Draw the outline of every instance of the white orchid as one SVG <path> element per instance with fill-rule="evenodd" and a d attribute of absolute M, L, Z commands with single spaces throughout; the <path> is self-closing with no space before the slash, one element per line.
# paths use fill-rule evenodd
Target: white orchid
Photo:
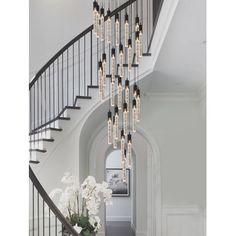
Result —
<path fill-rule="evenodd" d="M 84 181 L 81 186 L 81 188 L 77 178 L 68 172 L 66 172 L 60 181 L 64 184 L 67 185 L 65 189 L 56 188 L 49 194 L 52 199 L 58 196 L 58 207 L 64 216 L 69 218 L 71 220 L 74 213 L 79 217 L 88 217 L 89 223 L 94 229 L 94 232 L 97 232 L 101 227 L 101 222 L 98 216 L 99 210 L 101 206 L 102 201 L 107 204 L 111 204 L 112 190 L 108 188 L 108 183 L 104 182 L 100 184 L 96 182 L 95 178 L 92 176 L 88 176 Z M 84 229 L 79 226 L 78 221 L 74 227 L 79 234 Z"/>

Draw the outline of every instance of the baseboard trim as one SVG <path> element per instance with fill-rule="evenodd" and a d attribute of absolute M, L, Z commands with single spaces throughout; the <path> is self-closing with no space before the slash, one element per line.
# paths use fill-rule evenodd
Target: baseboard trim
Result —
<path fill-rule="evenodd" d="M 129 216 L 106 216 L 106 221 L 126 221 L 131 222 L 131 217 Z"/>

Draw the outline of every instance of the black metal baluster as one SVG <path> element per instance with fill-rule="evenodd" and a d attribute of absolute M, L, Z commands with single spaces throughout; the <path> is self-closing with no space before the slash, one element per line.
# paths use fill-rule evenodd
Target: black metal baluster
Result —
<path fill-rule="evenodd" d="M 35 112 L 36 114 L 35 108 L 36 110 L 35 105 L 35 100 L 36 102 L 35 95 L 36 97 L 35 93 L 35 89 L 36 83 L 34 86 L 34 100 L 33 104 L 34 112 L 34 131 L 36 127 L 36 115 Z M 35 140 L 35 136 L 34 134 L 34 138 Z"/>
<path fill-rule="evenodd" d="M 45 120 L 47 120 L 46 115 L 47 117 L 47 112 L 46 99 L 47 95 L 46 97 L 47 92 L 46 85 L 46 70 L 44 73 L 44 91 L 45 89 L 44 93 L 45 103 L 44 101 L 45 105 L 44 109 L 45 111 L 45 119 L 44 123 L 45 125 L 47 121 Z M 45 128 L 45 132 L 46 134 L 46 130 Z"/>
<path fill-rule="evenodd" d="M 31 133 L 32 131 L 32 113 L 33 115 L 32 110 L 32 93 L 30 88 L 29 95 L 29 109 L 30 107 L 29 116 L 29 123 L 30 135 Z M 32 140 L 32 136 L 31 134 L 30 136 L 30 149 L 32 149 L 32 145 L 31 140 Z M 30 160 L 32 159 L 32 155 L 30 151 Z"/>
<path fill-rule="evenodd" d="M 43 79 L 41 74 L 40 79 L 40 87 L 41 91 L 40 95 L 41 105 L 41 120 L 40 124 L 42 127 L 43 121 L 43 85 L 42 81 Z"/>
<path fill-rule="evenodd" d="M 40 123 L 39 122 L 39 82 L 40 82 L 38 79 L 37 84 L 37 126 L 38 128 Z M 38 139 L 39 141 L 39 131 L 37 135 Z M 38 140 L 38 144 L 39 146 L 39 142 Z"/>
<path fill-rule="evenodd" d="M 55 70 L 54 61 L 53 64 L 53 120 L 55 117 L 55 75 L 54 77 Z M 54 128 L 55 126 L 55 121 L 54 123 Z"/>
<path fill-rule="evenodd" d="M 72 60 L 73 58 L 73 68 L 72 66 L 73 72 L 73 81 L 72 94 L 72 106 L 74 102 L 74 82 L 75 84 L 74 77 L 74 43 L 72 48 L 73 52 L 72 51 L 73 55 L 72 58 L 73 56 Z"/>
<path fill-rule="evenodd" d="M 57 217 L 55 215 L 55 236 L 57 236 Z"/>
<path fill-rule="evenodd" d="M 148 44 L 149 34 L 149 23 L 148 19 L 149 15 L 149 0 L 147 0 L 147 14 L 146 18 L 147 22 L 147 53 L 148 51 L 148 46 L 149 42 Z"/>
<path fill-rule="evenodd" d="M 60 108 L 60 79 L 59 70 L 60 72 L 59 67 L 59 59 L 60 59 L 58 56 L 57 61 L 57 83 L 58 89 L 57 90 L 58 94 L 57 98 L 58 96 L 57 101 L 58 105 L 57 103 L 58 106 L 58 115 L 60 111 L 59 112 Z"/>
<path fill-rule="evenodd" d="M 51 235 L 51 211 L 49 207 L 49 236 Z"/>
<path fill-rule="evenodd" d="M 69 49 L 67 49 L 67 107 L 69 104 Z"/>
<path fill-rule="evenodd" d="M 91 72 L 90 77 L 90 84 L 92 87 L 92 68 L 93 70 L 92 66 L 93 62 L 92 64 L 93 61 L 92 56 L 93 51 L 92 44 L 92 40 L 93 32 L 91 29 L 90 38 L 91 38 L 90 43 L 91 53 L 90 68 L 90 74 Z"/>
<path fill-rule="evenodd" d="M 33 232 L 33 236 L 34 236 L 34 184 L 32 184 L 32 188 L 33 186 L 32 191 L 32 206 L 33 204 L 32 213 L 32 226 L 33 230 L 32 228 Z"/>
<path fill-rule="evenodd" d="M 62 55 L 62 70 L 61 68 L 62 72 L 62 78 L 61 76 L 62 80 L 62 110 L 64 106 L 64 83 L 63 79 L 64 75 L 63 77 L 64 67 L 63 69 L 64 64 L 63 59 L 64 61 L 63 52 Z"/>
<path fill-rule="evenodd" d="M 78 40 L 78 94 L 80 97 L 80 40 Z"/>
<path fill-rule="evenodd" d="M 49 80 L 48 78 L 49 82 L 49 100 L 48 98 L 49 102 L 49 116 L 48 121 L 52 120 L 51 119 L 51 81 L 50 72 L 51 74 L 50 65 L 48 69 L 49 69 Z M 51 127 L 51 123 L 50 122 L 49 127 Z"/>
<path fill-rule="evenodd" d="M 45 203 L 43 199 L 43 236 L 45 236 Z"/>
<path fill-rule="evenodd" d="M 84 37 L 84 96 L 86 96 L 86 34 Z"/>
<path fill-rule="evenodd" d="M 39 219 L 40 221 L 39 214 L 39 192 L 37 192 L 37 216 L 38 220 L 37 218 L 38 222 L 38 236 L 40 236 L 40 224 Z"/>

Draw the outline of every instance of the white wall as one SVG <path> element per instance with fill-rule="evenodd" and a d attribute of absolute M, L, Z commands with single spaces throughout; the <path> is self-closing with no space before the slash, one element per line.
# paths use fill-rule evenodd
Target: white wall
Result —
<path fill-rule="evenodd" d="M 109 221 L 131 221 L 131 197 L 133 194 L 133 181 L 132 181 L 130 185 L 130 196 L 128 197 L 112 197 L 112 200 L 113 204 L 111 205 L 106 206 L 106 220 Z M 121 150 L 117 150 L 112 152 L 108 155 L 106 162 L 106 168 L 122 168 L 121 164 L 120 151 Z M 132 168 L 130 171 L 130 177 L 133 179 Z"/>

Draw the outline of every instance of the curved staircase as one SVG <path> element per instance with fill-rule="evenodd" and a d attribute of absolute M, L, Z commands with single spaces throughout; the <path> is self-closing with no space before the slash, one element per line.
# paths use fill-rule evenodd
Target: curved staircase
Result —
<path fill-rule="evenodd" d="M 29 84 L 30 104 L 29 144 L 30 158 L 30 179 L 33 187 L 31 193 L 33 208 L 32 217 L 30 225 L 32 235 L 51 235 L 51 228 L 54 228 L 55 235 L 62 235 L 62 230 L 57 230 L 55 223 L 59 220 L 61 225 L 73 236 L 78 235 L 66 221 L 49 197 L 37 179 L 33 172 L 34 164 L 38 164 L 45 161 L 57 144 L 81 122 L 95 109 L 109 98 L 108 93 L 109 88 L 106 85 L 105 98 L 101 103 L 98 94 L 98 59 L 101 50 L 101 46 L 98 40 L 93 33 L 93 26 L 90 26 L 69 42 L 50 59 L 38 72 Z M 137 2 L 143 13 L 143 20 L 145 40 L 144 41 L 144 53 L 139 66 L 134 63 L 135 59 L 135 53 L 132 66 L 134 69 L 132 73 L 139 72 L 139 81 L 152 72 L 177 4 L 179 0 L 170 0 L 160 1 L 157 13 L 158 22 L 153 22 L 152 9 L 152 0 L 127 0 L 119 6 L 112 10 L 111 15 L 113 20 L 117 12 L 123 17 L 126 11 L 134 15 Z M 55 220 L 54 225 L 50 225 L 50 215 L 48 225 L 49 231 L 45 234 L 45 224 L 39 221 L 39 213 L 44 213 L 44 203 L 54 215 Z M 111 47 L 105 47 L 106 53 L 110 56 Z M 107 79 L 111 77 L 109 68 L 108 70 Z M 37 213 L 34 211 L 36 201 L 37 202 Z M 108 68 L 110 67 L 110 59 L 107 64 Z M 128 66 L 126 61 L 124 67 Z M 135 75 L 131 74 L 132 79 Z M 135 83 L 132 80 L 131 85 Z M 105 20 L 108 20 L 106 15 Z M 41 203 L 38 202 L 41 198 Z"/>

